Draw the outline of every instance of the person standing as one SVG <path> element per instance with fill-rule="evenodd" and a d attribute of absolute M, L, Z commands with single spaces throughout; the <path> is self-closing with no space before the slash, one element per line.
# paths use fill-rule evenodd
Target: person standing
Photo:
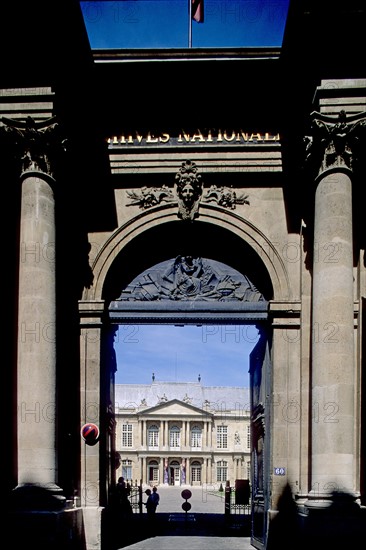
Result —
<path fill-rule="evenodd" d="M 124 514 L 128 515 L 132 513 L 132 509 L 131 504 L 129 499 L 130 489 L 130 485 L 126 483 L 123 477 L 120 477 L 116 486 L 117 500 L 120 510 Z"/>
<path fill-rule="evenodd" d="M 150 489 L 146 489 L 145 493 L 148 497 L 146 503 L 144 503 L 146 507 L 147 514 L 151 517 L 155 515 L 157 506 L 158 506 L 160 498 L 159 494 L 157 493 L 157 489 L 154 485 L 152 492 Z"/>
<path fill-rule="evenodd" d="M 154 486 L 152 491 L 151 498 L 155 507 L 154 514 L 156 511 L 156 509 L 159 504 L 160 498 L 160 496 L 157 491 L 157 487 L 155 486 Z"/>

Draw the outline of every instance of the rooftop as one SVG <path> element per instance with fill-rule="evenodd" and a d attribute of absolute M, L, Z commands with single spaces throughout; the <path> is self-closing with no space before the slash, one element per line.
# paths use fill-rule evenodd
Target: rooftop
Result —
<path fill-rule="evenodd" d="M 160 403 L 170 401 L 176 399 L 199 408 L 208 409 L 212 411 L 231 410 L 246 411 L 250 409 L 250 397 L 249 388 L 242 387 L 214 386 L 204 386 L 197 382 L 173 382 L 157 381 L 150 384 L 116 384 L 115 389 L 115 396 L 116 410 L 137 409 L 153 407 Z"/>

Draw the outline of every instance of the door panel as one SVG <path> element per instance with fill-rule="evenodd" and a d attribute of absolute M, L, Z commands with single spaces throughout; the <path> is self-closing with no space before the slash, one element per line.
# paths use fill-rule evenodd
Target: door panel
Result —
<path fill-rule="evenodd" d="M 251 541 L 252 545 L 261 550 L 266 547 L 268 525 L 267 519 L 269 507 L 270 453 L 269 422 L 269 404 L 265 396 L 271 395 L 270 390 L 271 373 L 270 344 L 266 331 L 261 326 L 259 341 L 250 355 L 250 376 L 251 398 L 251 432 L 252 450 L 251 454 L 252 474 L 252 528 Z"/>

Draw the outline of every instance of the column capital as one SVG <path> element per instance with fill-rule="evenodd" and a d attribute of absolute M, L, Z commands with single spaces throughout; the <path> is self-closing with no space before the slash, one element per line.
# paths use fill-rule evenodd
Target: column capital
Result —
<path fill-rule="evenodd" d="M 57 158 L 59 153 L 66 150 L 66 141 L 65 137 L 61 135 L 60 125 L 54 117 L 41 121 L 36 121 L 30 116 L 24 121 L 5 117 L 1 117 L 0 122 L 0 135 L 10 148 L 19 167 L 21 175 L 28 172 L 40 172 L 53 177 L 54 175 Z"/>
<path fill-rule="evenodd" d="M 359 113 L 348 116 L 344 110 L 341 110 L 337 117 L 326 115 L 315 111 L 311 113 L 311 127 L 310 134 L 304 138 L 305 148 L 305 164 L 317 178 L 329 171 L 346 171 L 352 173 L 357 165 L 362 159 L 361 149 L 365 146 L 366 140 L 366 112 Z"/>

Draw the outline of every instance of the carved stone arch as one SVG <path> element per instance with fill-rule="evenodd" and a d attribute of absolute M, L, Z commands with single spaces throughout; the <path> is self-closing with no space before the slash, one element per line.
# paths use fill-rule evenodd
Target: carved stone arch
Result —
<path fill-rule="evenodd" d="M 93 285 L 84 291 L 83 300 L 104 300 L 108 301 L 118 298 L 117 294 L 109 296 L 106 289 L 110 272 L 123 254 L 127 247 L 133 247 L 134 242 L 153 232 L 159 233 L 158 229 L 168 228 L 167 224 L 181 225 L 180 239 L 186 250 L 180 250 L 177 242 L 176 254 L 189 254 L 189 238 L 184 239 L 184 232 L 188 232 L 194 245 L 196 240 L 194 234 L 202 224 L 208 224 L 217 235 L 222 232 L 224 236 L 230 235 L 243 245 L 252 251 L 253 256 L 257 258 L 268 278 L 272 291 L 272 296 L 264 296 L 268 300 L 283 301 L 292 300 L 292 294 L 285 264 L 274 244 L 255 225 L 236 214 L 230 213 L 220 207 L 209 205 L 201 205 L 200 217 L 192 223 L 187 223 L 177 220 L 176 211 L 172 206 L 159 207 L 134 218 L 116 230 L 105 243 L 91 242 L 91 266 L 94 277 Z M 155 260 L 142 266 L 135 274 L 141 273 L 148 267 L 159 262 Z M 165 242 L 155 242 L 155 252 L 164 250 Z M 215 244 L 215 248 L 226 247 L 225 240 Z M 146 251 L 137 249 L 135 253 L 137 257 L 146 253 Z M 257 285 L 256 277 L 251 277 L 252 282 Z M 241 250 L 237 250 L 235 257 L 240 255 Z M 168 259 L 166 255 L 161 256 L 161 260 Z M 129 283 L 134 277 L 130 277 L 125 283 Z M 233 262 L 227 262 L 230 266 Z"/>

